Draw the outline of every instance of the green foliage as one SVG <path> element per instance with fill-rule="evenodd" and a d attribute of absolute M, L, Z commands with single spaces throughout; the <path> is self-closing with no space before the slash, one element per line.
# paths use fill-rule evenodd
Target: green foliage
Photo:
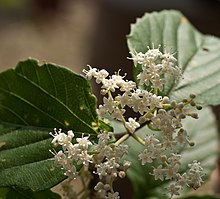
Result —
<path fill-rule="evenodd" d="M 166 88 L 166 94 L 177 100 L 182 100 L 183 98 L 187 98 L 190 93 L 197 94 L 196 102 L 203 105 L 216 105 L 220 104 L 220 92 L 218 92 L 220 88 L 220 72 L 219 68 L 220 58 L 220 40 L 212 36 L 206 36 L 197 31 L 190 23 L 179 11 L 164 11 L 160 12 L 146 13 L 142 18 L 138 19 L 136 23 L 131 26 L 131 31 L 128 37 L 128 47 L 131 52 L 147 52 L 147 46 L 152 46 L 153 43 L 156 48 L 160 44 L 162 45 L 161 49 L 165 48 L 167 52 L 176 53 L 175 56 L 178 61 L 177 65 L 183 70 L 183 79 L 181 79 L 176 88 L 172 82 Z M 136 70 L 136 74 L 141 70 L 140 66 L 137 66 Z"/>
<path fill-rule="evenodd" d="M 33 192 L 29 190 L 24 191 L 24 190 L 19 189 L 7 188 L 0 188 L 0 199 L 58 199 L 62 198 L 57 194 L 52 192 L 53 191 L 47 190 L 39 192 Z"/>
<path fill-rule="evenodd" d="M 96 107 L 96 101 L 95 97 L 91 95 L 91 88 L 87 80 L 81 76 L 76 74 L 65 68 L 52 64 L 44 64 L 39 67 L 37 60 L 29 59 L 19 63 L 15 69 L 10 69 L 0 74 L 0 80 L 1 90 L 0 97 L 1 101 L 0 112 L 0 117 L 3 124 L 5 123 L 15 125 L 15 124 L 20 125 L 41 127 L 48 128 L 61 128 L 65 130 L 72 129 L 76 132 L 83 132 L 92 134 L 96 134 L 92 126 L 92 122 L 96 126 L 98 121 L 95 109 Z"/>
<path fill-rule="evenodd" d="M 165 94 L 176 100 L 181 100 L 188 97 L 190 93 L 196 94 L 196 102 L 203 105 L 215 105 L 220 104 L 220 93 L 218 92 L 220 87 L 220 72 L 219 68 L 220 58 L 220 40 L 212 36 L 205 36 L 198 32 L 180 12 L 171 10 L 159 12 L 147 13 L 134 24 L 132 24 L 130 33 L 127 37 L 129 50 L 133 53 L 138 52 L 146 52 L 149 46 L 154 45 L 155 48 L 162 44 L 161 49 L 165 48 L 166 52 L 177 53 L 174 55 L 178 61 L 178 66 L 183 70 L 183 79 L 181 79 L 176 88 L 171 80 L 165 88 Z M 208 177 L 216 162 L 217 154 L 217 128 L 215 124 L 215 119 L 210 109 L 206 109 L 199 113 L 200 119 L 197 121 L 186 121 L 186 125 L 191 138 L 197 142 L 195 147 L 191 149 L 183 150 L 183 165 L 187 166 L 187 164 L 194 159 L 200 160 L 206 171 Z M 142 147 L 137 144 L 131 137 L 127 142 L 129 145 L 129 157 L 135 166 L 128 171 L 128 175 L 134 186 L 135 194 L 134 198 L 143 198 L 149 196 L 155 195 L 160 198 L 164 198 L 164 192 L 160 190 L 165 182 L 155 182 L 153 178 L 148 172 L 153 168 L 144 167 L 138 162 L 136 158 Z M 150 131 L 144 127 L 137 134 L 155 133 Z M 141 67 L 138 63 L 135 69 L 135 74 L 140 73 Z"/>
<path fill-rule="evenodd" d="M 24 189 L 30 189 L 34 191 L 39 191 L 47 189 L 61 182 L 65 177 L 61 168 L 55 166 L 53 156 L 49 151 L 52 139 L 49 133 L 54 127 L 61 128 L 65 130 L 72 129 L 81 137 L 82 133 L 96 135 L 96 131 L 93 126 L 98 126 L 98 121 L 96 113 L 96 98 L 91 93 L 91 87 L 87 80 L 81 76 L 74 73 L 63 67 L 52 64 L 45 64 L 39 66 L 37 60 L 29 59 L 19 63 L 15 69 L 10 69 L 0 74 L 0 119 L 1 123 L 0 136 L 0 186 L 13 186 Z M 106 128 L 109 126 L 102 124 L 102 128 Z"/>
<path fill-rule="evenodd" d="M 0 139 L 4 144 L 0 149 L 0 186 L 12 186 L 19 187 L 23 189 L 30 189 L 36 191 L 44 190 L 53 186 L 63 180 L 65 177 L 60 167 L 56 167 L 52 158 L 52 155 L 49 151 L 50 144 L 51 140 L 50 136 L 47 131 L 38 130 L 21 128 L 12 130 L 13 129 L 7 129 L 4 127 L 1 131 Z"/>

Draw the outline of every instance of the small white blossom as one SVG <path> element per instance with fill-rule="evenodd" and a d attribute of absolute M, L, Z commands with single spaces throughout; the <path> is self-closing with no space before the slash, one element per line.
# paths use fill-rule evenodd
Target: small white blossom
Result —
<path fill-rule="evenodd" d="M 65 146 L 71 143 L 73 136 L 74 138 L 74 133 L 72 131 L 68 131 L 67 134 L 63 133 L 61 129 L 58 130 L 58 132 L 55 128 L 54 130 L 55 134 L 51 133 L 49 134 L 52 135 L 54 137 L 51 143 L 56 146 L 57 145 L 63 145 Z"/>
<path fill-rule="evenodd" d="M 115 92 L 115 89 L 118 88 L 119 88 L 117 84 L 116 85 L 116 81 L 113 80 L 115 79 L 104 79 L 102 82 L 103 84 L 101 88 L 108 91 Z"/>
<path fill-rule="evenodd" d="M 105 199 L 120 199 L 119 194 L 118 192 L 113 193 L 109 192 L 107 196 L 106 195 Z"/>
<path fill-rule="evenodd" d="M 112 96 L 110 96 L 107 98 L 105 97 L 103 98 L 104 106 L 107 112 L 108 111 L 110 113 L 112 113 L 116 107 L 117 106 L 117 102 L 115 101 L 114 100 Z"/>
<path fill-rule="evenodd" d="M 100 70 L 99 72 L 95 72 L 97 73 L 93 76 L 96 78 L 96 81 L 98 84 L 104 81 L 105 79 L 109 74 L 105 69 Z"/>
<path fill-rule="evenodd" d="M 168 190 L 171 196 L 171 198 L 176 195 L 180 195 L 180 193 L 179 192 L 181 187 L 176 185 L 177 184 L 171 184 L 168 186 Z"/>
<path fill-rule="evenodd" d="M 128 58 L 128 59 L 132 59 L 133 60 L 135 65 L 138 63 L 139 64 L 144 64 L 145 56 L 146 55 L 141 52 L 137 53 L 137 52 L 134 53 L 130 52 L 130 53 L 132 56 L 132 58 Z"/>
<path fill-rule="evenodd" d="M 203 169 L 200 165 L 200 162 L 198 162 L 195 160 L 194 159 L 193 163 L 189 164 L 188 165 L 190 169 L 189 170 L 187 174 L 187 180 L 189 184 L 191 184 L 194 189 L 196 189 L 200 187 L 203 182 L 202 177 L 204 175 L 203 173 Z"/>
<path fill-rule="evenodd" d="M 177 165 L 172 166 L 174 165 L 168 165 L 168 167 L 167 165 L 165 169 L 164 167 L 164 171 L 166 178 L 167 179 L 175 179 L 178 172 L 179 166 Z"/>
<path fill-rule="evenodd" d="M 89 136 L 85 137 L 79 138 L 76 138 L 76 141 L 79 143 L 75 145 L 78 146 L 79 146 L 79 147 L 84 149 L 88 149 L 88 146 L 93 144 L 88 140 Z"/>
<path fill-rule="evenodd" d="M 62 169 L 64 169 L 64 175 L 68 176 L 74 179 L 77 175 L 78 174 L 76 170 L 76 168 L 72 163 L 71 159 L 69 159 L 62 151 L 58 151 L 60 152 L 54 154 L 55 162 L 55 164 L 62 166 Z"/>
<path fill-rule="evenodd" d="M 96 77 L 98 72 L 98 69 L 97 68 L 93 68 L 89 65 L 86 65 L 90 68 L 89 69 L 88 71 L 84 69 L 83 69 L 82 73 L 83 72 L 89 80 L 93 78 L 91 77 Z"/>
<path fill-rule="evenodd" d="M 136 83 L 132 81 L 124 81 L 121 86 L 120 91 L 128 92 L 136 88 Z"/>
<path fill-rule="evenodd" d="M 157 166 L 159 167 L 153 169 L 153 173 L 155 180 L 161 179 L 159 180 L 163 181 L 164 179 L 164 168 L 163 170 L 162 165 Z"/>
<path fill-rule="evenodd" d="M 136 130 L 136 128 L 140 127 L 140 124 L 139 123 L 135 121 L 136 120 L 132 118 L 128 118 L 128 122 L 125 122 L 125 126 L 131 134 L 132 133 Z"/>
<path fill-rule="evenodd" d="M 148 151 L 146 148 L 143 152 L 138 155 L 139 159 L 140 161 L 141 159 L 142 165 L 145 165 L 147 163 L 152 163 L 153 162 L 152 155 L 153 154 L 152 151 Z"/>

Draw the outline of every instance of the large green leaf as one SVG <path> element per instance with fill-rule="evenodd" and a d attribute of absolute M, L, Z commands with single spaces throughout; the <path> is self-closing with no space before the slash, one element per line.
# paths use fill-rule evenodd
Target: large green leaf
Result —
<path fill-rule="evenodd" d="M 212 36 L 206 36 L 197 31 L 180 12 L 171 10 L 172 11 L 164 11 L 160 12 L 146 13 L 142 18 L 138 19 L 136 23 L 131 26 L 131 31 L 128 37 L 128 47 L 131 52 L 145 52 L 148 50 L 147 45 L 152 46 L 153 43 L 156 47 L 160 44 L 166 47 L 166 51 L 176 52 L 175 56 L 178 60 L 178 65 L 183 71 L 183 79 L 180 80 L 178 85 L 174 88 L 174 84 L 170 84 L 166 89 L 166 94 L 172 96 L 172 98 L 180 100 L 189 96 L 190 92 L 197 95 L 196 102 L 205 105 L 215 105 L 220 104 L 220 40 Z M 140 66 L 137 66 L 136 73 L 140 70 Z M 164 50 L 162 46 L 160 50 Z"/>
<path fill-rule="evenodd" d="M 58 194 L 51 192 L 53 191 L 47 190 L 39 192 L 25 191 L 20 189 L 4 188 L 0 188 L 0 199 L 59 199 L 61 198 Z"/>
<path fill-rule="evenodd" d="M 53 186 L 65 179 L 65 177 L 61 168 L 54 165 L 54 160 L 52 159 L 52 155 L 49 151 L 51 139 L 47 131 L 21 128 L 12 130 L 13 129 L 8 129 L 7 131 L 5 127 L 1 130 L 0 139 L 3 144 L 0 150 L 0 186 L 12 186 L 19 187 L 23 189 L 30 189 L 36 191 L 44 190 Z"/>
<path fill-rule="evenodd" d="M 186 147 L 180 149 L 182 157 L 181 164 L 181 168 L 180 172 L 183 173 L 187 167 L 188 164 L 195 160 L 200 161 L 205 173 L 204 180 L 206 180 L 209 176 L 214 167 L 215 167 L 218 155 L 218 137 L 216 121 L 211 109 L 207 107 L 200 111 L 199 112 L 199 119 L 195 120 L 191 118 L 184 119 L 183 126 L 187 131 L 191 140 L 197 144 L 193 147 Z M 141 165 L 141 161 L 138 160 L 138 156 L 143 149 L 143 146 L 138 143 L 138 142 L 131 137 L 125 142 L 129 147 L 129 152 L 125 159 L 132 162 L 132 167 L 128 171 L 128 176 L 133 185 L 134 190 L 134 194 L 133 198 L 137 199 L 148 198 L 168 198 L 165 194 L 166 190 L 165 186 L 167 182 L 165 181 L 155 181 L 153 176 L 148 173 L 152 173 L 152 164 L 147 165 L 145 166 Z M 137 135 L 143 138 L 147 135 L 158 133 L 158 137 L 160 132 L 151 131 L 146 125 L 137 131 Z M 117 128 L 118 123 L 114 125 L 116 132 L 123 132 L 122 128 Z"/>
<path fill-rule="evenodd" d="M 61 168 L 54 165 L 54 159 L 52 159 L 52 154 L 48 151 L 51 147 L 51 137 L 49 133 L 54 127 L 66 130 L 72 129 L 79 137 L 83 133 L 87 133 L 92 135 L 96 135 L 96 131 L 93 126 L 97 127 L 98 121 L 96 110 L 96 99 L 91 93 L 91 87 L 87 80 L 81 76 L 74 73 L 63 67 L 52 64 L 45 64 L 39 66 L 37 60 L 29 59 L 19 63 L 15 69 L 10 69 L 0 74 L 0 121 L 1 125 L 0 132 L 0 186 L 13 186 L 25 189 L 30 189 L 34 191 L 38 191 L 47 189 L 62 181 L 65 177 Z"/>
<path fill-rule="evenodd" d="M 61 66 L 47 63 L 39 66 L 37 60 L 29 59 L 19 63 L 15 69 L 10 69 L 0 74 L 0 121 L 3 123 L 15 124 L 28 126 L 45 127 L 50 129 L 55 127 L 65 129 L 72 129 L 76 132 L 83 132 L 92 134 L 96 133 L 92 127 L 93 123 L 97 123 L 96 106 L 96 99 L 91 93 L 91 89 L 90 85 L 86 79 Z"/>

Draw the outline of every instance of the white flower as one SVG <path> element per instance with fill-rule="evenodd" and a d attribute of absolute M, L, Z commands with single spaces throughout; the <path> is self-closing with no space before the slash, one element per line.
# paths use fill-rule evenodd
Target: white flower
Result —
<path fill-rule="evenodd" d="M 120 199 L 119 194 L 118 192 L 113 193 L 109 192 L 108 191 L 107 197 L 106 195 L 105 199 Z"/>
<path fill-rule="evenodd" d="M 159 49 L 160 47 L 160 46 L 157 48 L 155 50 L 153 45 L 153 49 L 149 49 L 145 54 L 145 63 L 147 59 L 148 60 L 152 62 L 153 61 L 155 61 L 162 56 L 162 51 L 161 53 Z"/>
<path fill-rule="evenodd" d="M 175 195 L 180 195 L 180 193 L 179 192 L 181 187 L 175 184 L 171 184 L 168 186 L 168 190 L 171 196 L 171 198 Z"/>
<path fill-rule="evenodd" d="M 147 135 L 145 139 L 144 138 L 145 144 L 145 146 L 147 147 L 151 146 L 149 147 L 154 148 L 156 147 L 154 146 L 160 142 L 157 138 L 156 139 L 154 135 Z"/>
<path fill-rule="evenodd" d="M 174 165 L 168 165 L 165 169 L 164 167 L 164 172 L 167 180 L 168 179 L 174 179 L 176 177 L 178 170 L 179 166 L 178 165 L 172 166 Z"/>
<path fill-rule="evenodd" d="M 96 110 L 98 115 L 102 118 L 104 118 L 108 112 L 108 111 L 107 107 L 103 106 L 104 105 L 99 105 L 98 109 Z"/>
<path fill-rule="evenodd" d="M 136 91 L 132 93 L 130 100 L 130 105 L 135 112 L 138 112 L 139 110 L 139 105 L 141 104 L 142 98 L 140 98 L 140 94 L 142 94 L 138 91 L 140 90 L 138 88 Z"/>
<path fill-rule="evenodd" d="M 77 174 L 76 168 L 72 163 L 71 159 L 69 159 L 62 151 L 58 151 L 60 152 L 56 153 L 54 157 L 55 157 L 55 163 L 62 166 L 62 167 L 65 171 L 64 175 L 71 177 L 71 178 L 75 178 Z"/>
<path fill-rule="evenodd" d="M 118 88 L 119 88 L 117 84 L 115 83 L 117 82 L 112 79 L 104 79 L 102 82 L 103 84 L 101 88 L 108 91 L 115 92 L 115 89 Z"/>
<path fill-rule="evenodd" d="M 115 108 L 111 115 L 112 117 L 120 121 L 122 120 L 123 114 L 124 114 L 126 110 L 124 109 Z"/>
<path fill-rule="evenodd" d="M 172 62 L 176 62 L 177 60 L 173 55 L 175 54 L 165 53 L 162 55 L 162 58 L 166 60 L 167 61 Z"/>
<path fill-rule="evenodd" d="M 98 84 L 104 81 L 105 79 L 109 74 L 105 69 L 103 69 L 101 70 L 95 74 L 96 81 Z"/>
<path fill-rule="evenodd" d="M 119 88 L 120 87 L 126 82 L 123 80 L 124 76 L 123 78 L 120 74 L 119 76 L 119 71 L 118 74 L 112 75 L 112 79 L 116 84 Z"/>
<path fill-rule="evenodd" d="M 120 91 L 123 91 L 128 92 L 136 88 L 136 83 L 132 81 L 124 81 L 121 86 Z"/>
<path fill-rule="evenodd" d="M 75 144 L 81 148 L 86 149 L 88 149 L 88 146 L 93 144 L 88 140 L 89 136 L 85 137 L 79 138 L 76 138 L 76 142 L 77 140 L 78 144 Z"/>
<path fill-rule="evenodd" d="M 103 99 L 104 105 L 106 109 L 109 113 L 112 113 L 116 107 L 117 106 L 117 102 L 115 101 L 114 100 L 112 96 L 107 97 L 109 98 L 104 97 Z"/>
<path fill-rule="evenodd" d="M 54 137 L 51 143 L 55 146 L 57 145 L 61 145 L 66 146 L 71 143 L 73 136 L 74 138 L 74 133 L 72 131 L 68 131 L 67 134 L 63 133 L 61 129 L 60 128 L 58 132 L 55 128 L 54 130 L 55 134 L 51 133 L 49 134 L 52 135 Z"/>
<path fill-rule="evenodd" d="M 180 162 L 181 156 L 182 155 L 178 154 L 171 153 L 170 157 L 168 159 L 169 164 L 175 166 L 177 164 L 181 165 L 180 164 Z"/>
<path fill-rule="evenodd" d="M 153 169 L 153 173 L 155 180 L 161 179 L 159 180 L 163 181 L 164 179 L 164 168 L 163 170 L 162 165 L 157 166 L 159 167 Z"/>
<path fill-rule="evenodd" d="M 124 108 L 125 106 L 130 104 L 130 98 L 129 94 L 131 94 L 129 92 L 125 92 L 122 96 L 120 95 L 118 95 L 115 99 L 120 102 L 121 107 Z"/>
<path fill-rule="evenodd" d="M 82 164 L 86 166 L 90 165 L 88 164 L 92 162 L 91 159 L 92 161 L 92 155 L 89 155 L 87 151 L 86 150 L 84 151 L 80 151 L 82 152 L 78 154 L 78 160 L 77 164 L 79 165 Z"/>
<path fill-rule="evenodd" d="M 133 60 L 136 67 L 137 62 L 139 64 L 144 64 L 145 56 L 146 55 L 141 52 L 137 53 L 137 52 L 134 53 L 130 52 L 130 53 L 132 56 L 132 58 L 127 58 Z"/>
<path fill-rule="evenodd" d="M 187 182 L 187 176 L 185 172 L 183 175 L 180 175 L 178 172 L 177 176 L 177 180 L 176 185 L 178 185 L 183 188 L 183 187 L 188 186 L 189 186 Z"/>
<path fill-rule="evenodd" d="M 142 165 L 145 165 L 147 163 L 152 163 L 153 162 L 152 155 L 152 151 L 148 151 L 146 148 L 143 152 L 138 155 L 139 159 L 140 161 L 141 159 Z"/>
<path fill-rule="evenodd" d="M 142 72 L 137 75 L 137 79 L 140 80 L 140 84 L 143 85 L 145 84 L 147 87 L 149 84 L 150 77 L 148 73 L 147 74 L 147 69 L 143 69 L 143 72 Z"/>
<path fill-rule="evenodd" d="M 150 107 L 150 109 L 153 110 L 155 108 L 162 108 L 163 107 L 161 102 L 162 98 L 161 96 L 158 96 L 154 94 L 151 96 Z"/>
<path fill-rule="evenodd" d="M 203 182 L 202 177 L 204 175 L 203 173 L 203 169 L 200 165 L 200 162 L 198 162 L 195 160 L 194 159 L 193 163 L 189 164 L 188 165 L 190 169 L 189 170 L 187 174 L 187 178 L 188 184 L 192 184 L 193 188 L 196 189 L 200 187 Z"/>
<path fill-rule="evenodd" d="M 88 71 L 84 69 L 83 69 L 82 73 L 83 72 L 89 80 L 93 78 L 92 77 L 96 76 L 98 72 L 98 69 L 97 68 L 93 68 L 89 65 L 86 65 L 90 68 L 89 69 Z"/>
<path fill-rule="evenodd" d="M 132 118 L 128 118 L 128 122 L 125 122 L 125 126 L 130 133 L 133 133 L 136 129 L 136 128 L 140 127 L 140 124 L 139 123 L 135 121 L 136 120 Z"/>

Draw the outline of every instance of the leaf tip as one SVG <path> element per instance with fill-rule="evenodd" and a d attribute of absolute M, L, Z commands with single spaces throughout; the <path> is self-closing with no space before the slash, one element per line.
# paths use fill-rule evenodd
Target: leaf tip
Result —
<path fill-rule="evenodd" d="M 181 23 L 187 23 L 188 22 L 187 18 L 183 17 L 180 19 Z"/>

